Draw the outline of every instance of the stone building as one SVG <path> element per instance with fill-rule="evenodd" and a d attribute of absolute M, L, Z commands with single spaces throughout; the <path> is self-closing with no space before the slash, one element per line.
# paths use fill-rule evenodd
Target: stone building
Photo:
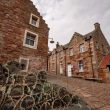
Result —
<path fill-rule="evenodd" d="M 92 32 L 91 32 L 85 35 L 81 35 L 81 34 L 75 32 L 72 37 L 70 41 L 66 46 L 66 49 L 64 44 L 64 46 L 57 46 L 55 50 L 53 50 L 57 52 L 51 52 L 49 59 L 50 64 L 51 66 L 52 65 L 51 62 L 53 56 L 57 56 L 58 57 L 54 57 L 54 65 L 52 66 L 56 66 L 56 67 L 52 67 L 50 66 L 49 71 L 51 74 L 51 68 L 56 68 L 57 66 L 57 72 L 55 73 L 60 74 L 66 75 L 70 77 L 72 76 L 77 77 L 94 78 L 101 78 L 99 74 L 99 70 L 100 68 L 99 66 L 103 58 L 110 53 L 110 47 L 108 43 L 101 30 L 99 22 L 94 24 L 95 28 Z M 55 64 L 56 63 L 57 61 L 57 64 Z"/>
<path fill-rule="evenodd" d="M 48 26 L 45 22 L 40 14 L 37 10 L 35 6 L 33 5 L 32 1 L 28 0 L 0 0 L 0 63 L 5 63 L 8 61 L 12 60 L 16 60 L 22 63 L 22 68 L 25 72 L 26 71 L 34 69 L 42 69 L 46 70 L 47 69 L 47 65 L 48 47 L 48 34 L 49 30 Z"/>
<path fill-rule="evenodd" d="M 106 82 L 110 82 L 110 54 L 109 54 L 104 57 L 103 58 L 99 66 L 99 77 L 103 77 L 103 78 Z"/>
<path fill-rule="evenodd" d="M 68 45 L 69 44 L 67 44 L 63 46 L 64 45 L 59 45 L 59 43 L 56 44 L 56 49 L 54 49 L 51 53 L 50 51 L 49 56 L 48 60 L 49 58 L 48 63 L 48 69 L 49 73 L 55 74 L 66 75 L 66 59 L 65 55 L 66 57 L 66 52 Z"/>

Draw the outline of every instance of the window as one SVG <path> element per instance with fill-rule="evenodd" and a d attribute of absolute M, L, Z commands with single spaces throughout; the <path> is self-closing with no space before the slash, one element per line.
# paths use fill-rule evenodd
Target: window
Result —
<path fill-rule="evenodd" d="M 84 43 L 82 44 L 80 44 L 80 51 L 82 54 L 85 50 Z"/>
<path fill-rule="evenodd" d="M 80 60 L 78 63 L 79 72 L 84 72 L 84 67 L 83 60 Z"/>
<path fill-rule="evenodd" d="M 110 53 L 109 48 L 108 46 L 107 49 L 107 53 Z"/>
<path fill-rule="evenodd" d="M 108 70 L 110 73 L 110 63 L 109 65 L 107 65 Z"/>
<path fill-rule="evenodd" d="M 29 31 L 26 30 L 25 32 L 24 43 L 23 41 L 23 46 L 30 48 L 37 49 L 38 35 Z"/>
<path fill-rule="evenodd" d="M 29 63 L 29 59 L 25 58 L 20 58 L 19 63 L 20 61 L 22 71 L 27 72 L 28 70 Z"/>
<path fill-rule="evenodd" d="M 96 44 L 96 49 L 99 49 L 99 45 L 97 41 Z"/>
<path fill-rule="evenodd" d="M 31 14 L 30 23 L 32 25 L 36 27 L 39 27 L 39 21 L 40 21 L 39 17 L 33 14 Z"/>
<path fill-rule="evenodd" d="M 73 49 L 70 49 L 69 51 L 69 55 L 72 56 L 73 56 Z"/>

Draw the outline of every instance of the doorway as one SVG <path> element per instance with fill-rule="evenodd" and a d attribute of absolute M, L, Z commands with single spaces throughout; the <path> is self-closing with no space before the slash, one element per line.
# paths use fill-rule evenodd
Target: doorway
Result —
<path fill-rule="evenodd" d="M 60 64 L 60 73 L 62 76 L 63 72 L 63 66 L 61 62 Z"/>
<path fill-rule="evenodd" d="M 72 77 L 72 65 L 70 64 L 68 64 L 67 70 L 68 70 L 67 74 L 68 72 L 68 77 Z"/>

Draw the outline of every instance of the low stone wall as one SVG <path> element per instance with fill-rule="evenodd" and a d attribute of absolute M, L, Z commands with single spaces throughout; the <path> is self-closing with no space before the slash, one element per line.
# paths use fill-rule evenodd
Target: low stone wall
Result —
<path fill-rule="evenodd" d="M 106 69 L 100 69 L 99 72 L 99 78 L 100 78 L 105 82 L 110 82 L 110 72 Z"/>

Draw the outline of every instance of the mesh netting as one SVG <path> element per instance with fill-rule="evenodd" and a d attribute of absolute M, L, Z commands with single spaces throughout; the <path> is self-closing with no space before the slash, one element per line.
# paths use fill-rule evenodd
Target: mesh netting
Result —
<path fill-rule="evenodd" d="M 6 66 L 0 65 L 0 110 L 92 110 L 84 101 L 77 96 L 70 93 L 68 92 L 66 88 L 59 86 L 55 84 L 52 84 L 47 81 L 47 75 L 45 71 L 42 71 L 30 73 L 24 73 L 20 71 L 20 64 L 14 61 L 10 62 L 5 65 Z"/>

